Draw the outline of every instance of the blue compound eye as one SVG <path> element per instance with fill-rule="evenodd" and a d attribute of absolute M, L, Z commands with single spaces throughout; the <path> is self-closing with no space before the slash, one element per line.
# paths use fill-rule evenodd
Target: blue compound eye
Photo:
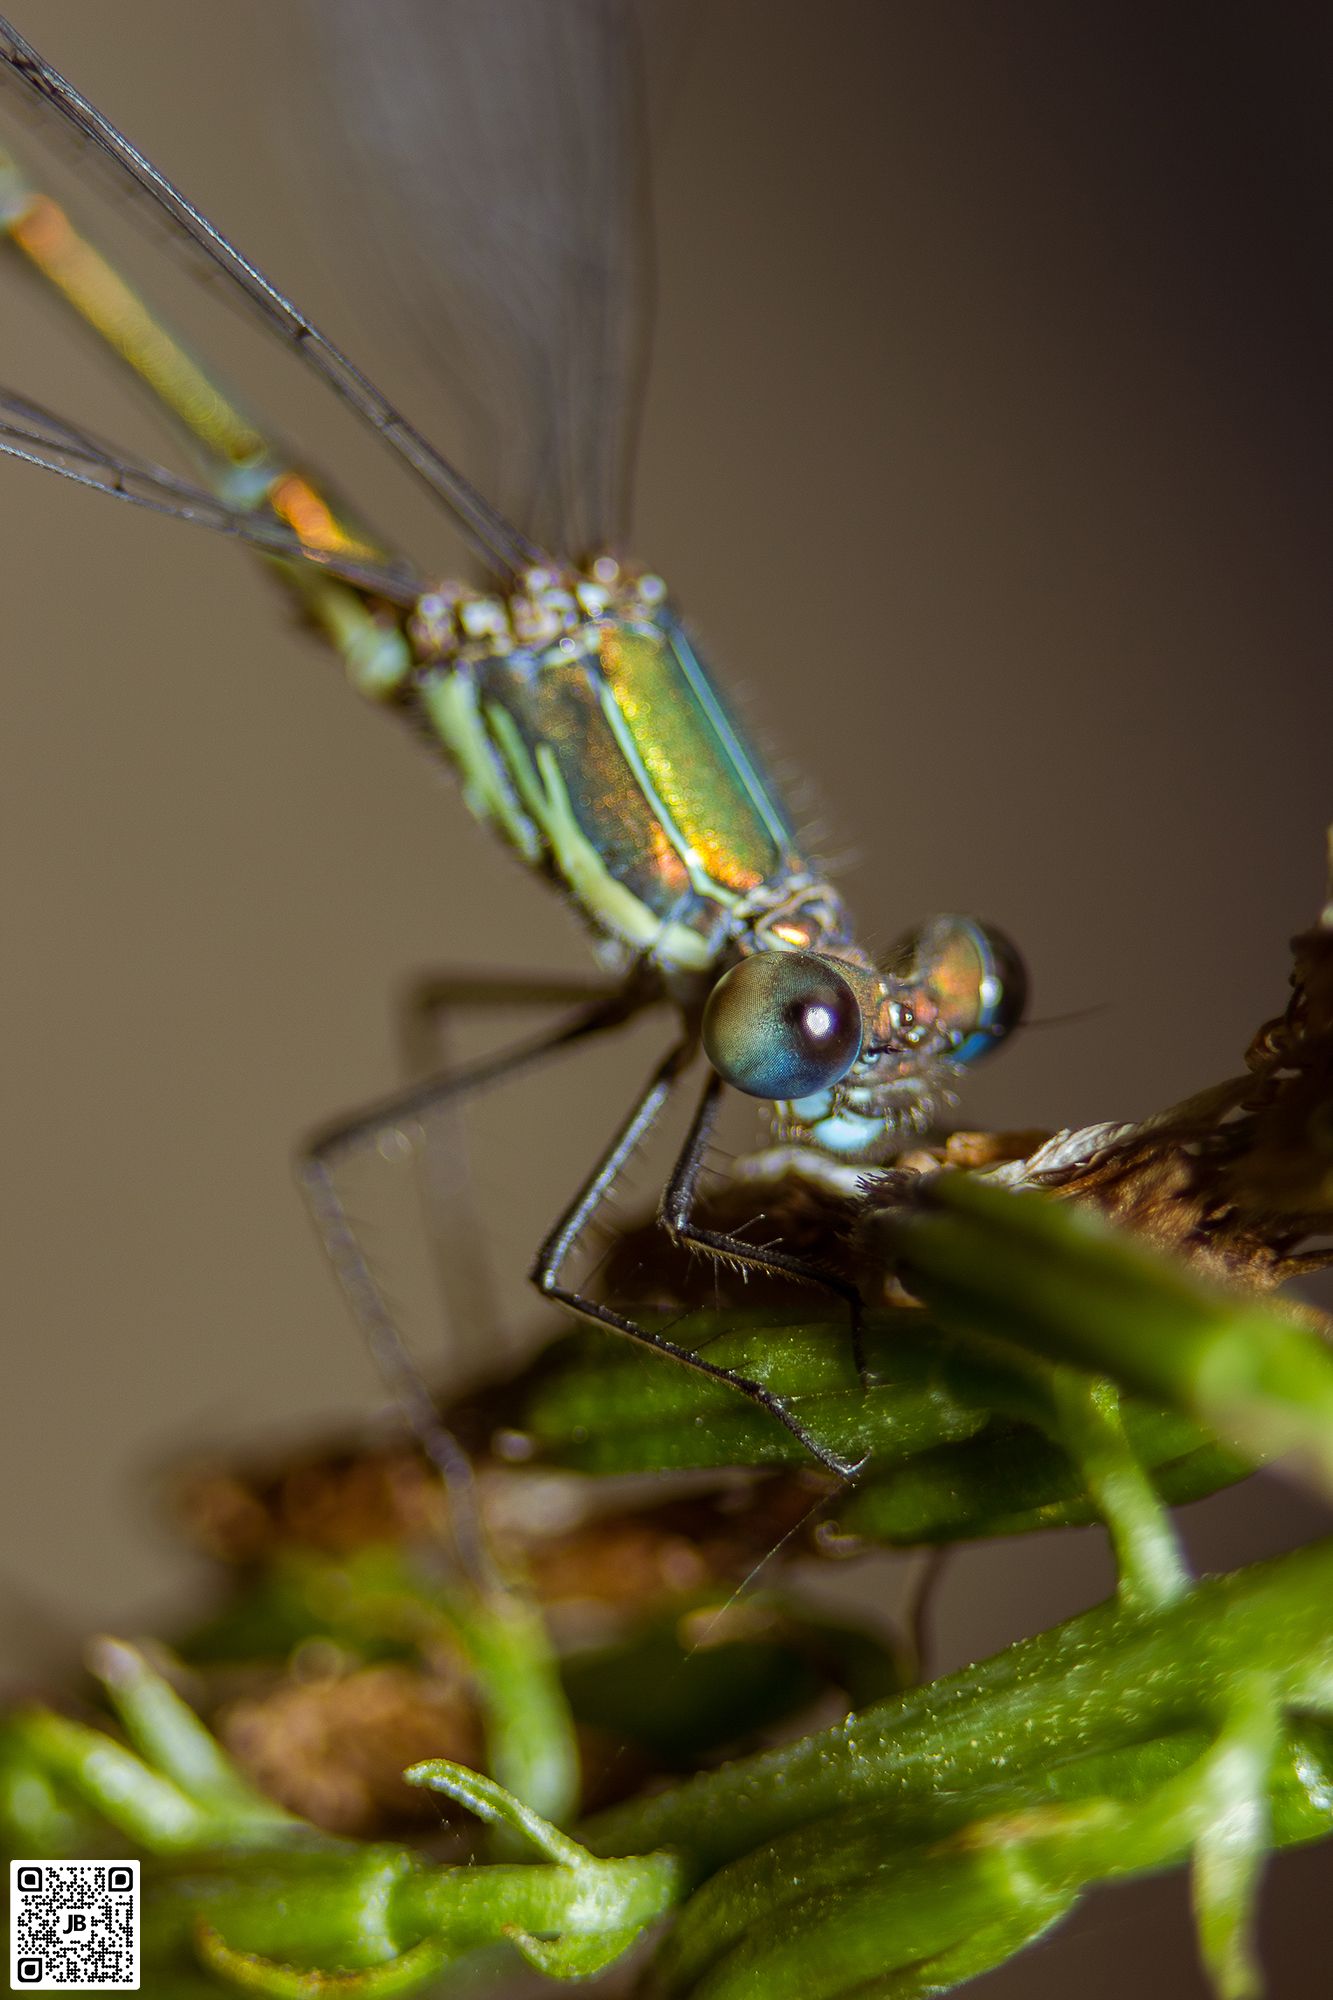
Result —
<path fill-rule="evenodd" d="M 707 1000 L 702 1023 L 703 1047 L 710 1063 L 725 1081 L 746 1094 L 775 1101 L 804 1098 L 839 1081 L 854 1065 L 862 1042 L 863 1024 L 859 1003 L 849 983 L 824 958 L 808 953 L 763 951 L 742 960 L 720 979 Z"/>
<path fill-rule="evenodd" d="M 995 1048 L 1020 1021 L 1028 999 L 1028 982 L 1023 960 L 1003 932 L 970 916 L 947 915 L 933 919 L 904 938 L 892 954 L 891 967 L 928 989 L 938 1011 L 938 1026 L 948 1041 L 947 1060 L 958 1065 L 974 1063 Z"/>

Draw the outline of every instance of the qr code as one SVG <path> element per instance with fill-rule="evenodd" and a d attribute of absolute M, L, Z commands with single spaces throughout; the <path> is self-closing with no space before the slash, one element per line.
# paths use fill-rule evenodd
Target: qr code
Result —
<path fill-rule="evenodd" d="M 136 1861 L 15 1861 L 11 1862 L 11 1986 L 13 1990 L 138 1990 L 140 1982 L 139 1949 L 140 1862 Z"/>

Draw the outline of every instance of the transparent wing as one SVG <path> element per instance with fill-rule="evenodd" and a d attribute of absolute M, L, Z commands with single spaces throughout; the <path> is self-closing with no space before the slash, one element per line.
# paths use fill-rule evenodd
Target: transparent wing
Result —
<path fill-rule="evenodd" d="M 264 554 L 306 564 L 390 601 L 411 606 L 421 594 L 422 582 L 405 563 L 363 559 L 343 549 L 321 549 L 265 512 L 237 507 L 161 467 L 111 445 L 20 395 L 0 389 L 0 452 L 130 503 L 228 535 Z"/>
<path fill-rule="evenodd" d="M 158 206 L 181 236 L 193 243 L 224 276 L 238 296 L 353 408 L 442 500 L 485 557 L 513 571 L 539 558 L 539 551 L 461 476 L 336 346 L 255 267 L 124 136 L 33 49 L 4 17 L 0 17 L 0 78 L 76 136 L 100 150 L 128 186 Z"/>
<path fill-rule="evenodd" d="M 433 368 L 468 405 L 488 487 L 532 540 L 569 556 L 617 544 L 627 527 L 628 493 L 650 327 L 652 258 L 644 40 L 663 43 L 672 31 L 639 0 L 311 0 L 303 48 L 333 110 L 301 124 L 325 132 L 321 171 L 337 185 L 339 230 L 357 214 L 398 316 L 409 318 Z"/>

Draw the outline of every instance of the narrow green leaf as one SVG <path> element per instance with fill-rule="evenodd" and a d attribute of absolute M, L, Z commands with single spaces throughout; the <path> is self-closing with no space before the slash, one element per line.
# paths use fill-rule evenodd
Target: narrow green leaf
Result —
<path fill-rule="evenodd" d="M 268 1996 L 270 2000 L 392 2000 L 421 1991 L 435 1981 L 448 1962 L 449 1952 L 439 1941 L 427 1940 L 384 1964 L 345 1971 L 328 1971 L 282 1964 L 253 1953 L 234 1950 L 210 1925 L 202 1924 L 196 1934 L 196 1947 L 201 1963 L 236 1990 Z"/>
<path fill-rule="evenodd" d="M 1316 1335 L 1287 1313 L 1211 1284 L 1088 1210 L 1032 1193 L 1010 1193 L 963 1173 L 940 1173 L 925 1184 L 915 1202 L 882 1211 L 866 1228 L 906 1285 L 945 1325 L 978 1331 L 1050 1359 L 1088 1369 L 1194 1417 L 1224 1443 L 1262 1458 L 1291 1452 L 1297 1465 L 1327 1492 L 1333 1492 L 1333 1356 Z"/>
<path fill-rule="evenodd" d="M 1203 1957 L 1220 2000 L 1257 2000 L 1263 1984 L 1254 1946 L 1254 1906 L 1260 1878 L 1271 1842 L 1270 1780 L 1280 1735 L 1280 1715 L 1268 1678 L 1259 1676 L 1238 1688 L 1228 1720 L 1210 1761 L 1208 1813 L 1194 1846 L 1193 1901 Z"/>
<path fill-rule="evenodd" d="M 1053 1768 L 1094 1753 L 1103 1755 L 1197 1724 L 1210 1727 L 1237 1682 L 1254 1673 L 1269 1673 L 1282 1709 L 1333 1714 L 1333 1539 L 1198 1585 L 1181 1602 L 1150 1616 L 1108 1603 L 974 1667 L 867 1709 L 801 1741 L 700 1774 L 683 1785 L 598 1816 L 582 1831 L 593 1852 L 622 1853 L 674 1847 L 695 1881 L 788 1828 L 879 1801 L 903 1813 L 939 1813 L 940 1801 L 967 1800 L 987 1786 L 1023 1780 L 1039 1786 Z"/>
<path fill-rule="evenodd" d="M 1162 1609 L 1178 1601 L 1190 1586 L 1189 1572 L 1172 1525 L 1128 1437 L 1121 1409 L 1120 1393 L 1115 1384 L 1071 1369 L 1052 1369 L 1052 1388 L 1058 1411 L 1058 1431 L 1110 1533 L 1117 1561 L 1121 1598 L 1128 1608 Z"/>
<path fill-rule="evenodd" d="M 70 1719 L 44 1710 L 29 1710 L 14 1717 L 14 1739 L 20 1753 L 30 1757 L 36 1767 L 66 1786 L 85 1804 L 150 1852 L 187 1854 L 214 1843 L 215 1817 L 167 1778 L 154 1772 L 133 1752 L 102 1733 Z"/>
<path fill-rule="evenodd" d="M 449 1590 L 442 1594 L 442 1606 L 469 1660 L 484 1721 L 488 1767 L 500 1785 L 546 1819 L 564 1820 L 573 1816 L 579 1796 L 580 1770 L 573 1722 L 561 1683 L 559 1667 L 539 1608 L 519 1585 L 488 1590 Z"/>
<path fill-rule="evenodd" d="M 100 1638 L 89 1649 L 89 1668 L 102 1683 L 132 1742 L 150 1765 L 221 1822 L 251 1822 L 290 1827 L 300 1824 L 252 1787 L 244 1778 L 202 1721 L 136 1648 L 116 1639 Z"/>
<path fill-rule="evenodd" d="M 413 1786 L 443 1792 L 489 1823 L 505 1825 L 520 1835 L 547 1860 L 559 1866 L 577 1870 L 596 1866 L 590 1853 L 497 1782 L 469 1768 L 443 1759 L 430 1759 L 405 1770 L 403 1779 Z"/>
<path fill-rule="evenodd" d="M 893 1463 L 931 1446 L 972 1436 L 988 1422 L 982 1381 L 953 1381 L 939 1337 L 920 1314 L 870 1315 L 865 1333 L 872 1388 L 864 1390 L 855 1374 L 846 1320 L 731 1310 L 690 1315 L 688 1337 L 720 1365 L 763 1382 L 790 1405 L 815 1434 L 852 1459 L 873 1454 L 877 1462 Z M 550 1460 L 599 1475 L 742 1464 L 809 1464 L 809 1456 L 781 1425 L 725 1385 L 623 1345 L 576 1336 L 559 1343 L 541 1360 L 529 1384 L 520 1384 L 517 1423 Z"/>
<path fill-rule="evenodd" d="M 590 1978 L 604 1971 L 638 1941 L 643 1927 L 635 1925 L 605 1932 L 600 1936 L 544 1940 L 512 1926 L 506 1928 L 504 1935 L 534 1969 L 553 1979 L 570 1980 Z"/>

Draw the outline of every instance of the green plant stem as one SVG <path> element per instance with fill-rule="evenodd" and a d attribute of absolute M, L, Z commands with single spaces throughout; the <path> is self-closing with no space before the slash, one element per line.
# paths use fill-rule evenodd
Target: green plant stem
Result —
<path fill-rule="evenodd" d="M 264 1883 L 197 1877 L 185 1885 L 191 1910 L 202 1915 L 231 1950 L 282 1964 L 376 1965 L 391 1962 L 427 1940 L 442 1947 L 449 1961 L 503 1942 L 508 1933 L 564 1938 L 617 1939 L 654 1921 L 675 1900 L 676 1868 L 668 1856 L 641 1856 L 597 1864 L 596 1872 L 549 1864 L 492 1864 L 484 1867 L 432 1868 L 415 1865 L 399 1851 L 373 1850 L 298 1878 L 272 1875 Z"/>
<path fill-rule="evenodd" d="M 1226 1731 L 1212 1754 L 1204 1817 L 1194 1839 L 1193 1900 L 1202 1955 L 1223 2000 L 1256 2000 L 1263 1987 L 1254 1946 L 1252 1917 L 1260 1874 L 1273 1836 L 1269 1778 L 1281 1748 L 1280 1712 L 1269 1677 L 1255 1674 L 1238 1686 Z"/>
<path fill-rule="evenodd" d="M 880 1810 L 791 1833 L 716 1874 L 689 1904 L 664 1953 L 662 1988 L 698 2000 L 734 2000 L 761 1992 L 767 2000 L 848 2000 L 868 1993 L 920 1996 L 984 1970 L 1063 1916 L 1086 1884 L 1167 1866 L 1212 1842 L 1228 1851 L 1212 1882 L 1215 1925 L 1204 1941 L 1223 2000 L 1240 2000 L 1251 1991 L 1246 1938 L 1257 1867 L 1266 1851 L 1268 1793 L 1277 1743 L 1272 1692 L 1248 1685 L 1234 1702 L 1215 1739 L 1163 1781 L 1122 1798 L 1107 1796 L 989 1810 L 941 1840 L 903 1839 L 894 1815 Z"/>
<path fill-rule="evenodd" d="M 1055 1768 L 1208 1724 L 1226 1710 L 1230 1690 L 1240 1677 L 1268 1673 L 1280 1708 L 1326 1712 L 1333 1706 L 1333 1539 L 1270 1562 L 1200 1584 L 1172 1607 L 1149 1616 L 1111 1603 L 1015 1646 L 981 1665 L 882 1703 L 794 1744 L 703 1774 L 672 1790 L 613 1809 L 591 1821 L 583 1836 L 594 1853 L 614 1854 L 669 1847 L 679 1852 L 693 1881 L 802 1822 L 877 1803 L 937 1825 L 954 1801 L 974 1802 L 987 1786 L 1029 1782 L 1039 1797 Z"/>
<path fill-rule="evenodd" d="M 1119 1391 L 1114 1383 L 1067 1369 L 1051 1370 L 1060 1439 L 1081 1471 L 1089 1493 L 1109 1531 L 1116 1555 L 1121 1599 L 1127 1607 L 1162 1609 L 1178 1601 L 1189 1588 L 1190 1577 L 1174 1528 L 1130 1442 L 1122 1416 Z"/>
<path fill-rule="evenodd" d="M 96 1730 L 39 1712 L 11 1726 L 13 1780 L 45 1778 L 172 1863 L 149 1874 L 145 1942 L 157 1966 L 189 1967 L 197 1947 L 219 1978 L 270 1995 L 353 1993 L 344 1976 L 366 1967 L 365 1995 L 415 1991 L 460 1957 L 507 1940 L 536 1966 L 558 1977 L 587 1976 L 625 1951 L 642 1929 L 680 1904 L 680 1964 L 696 1953 L 720 1997 L 882 1993 L 912 2000 L 1003 1955 L 1059 1917 L 1088 1881 L 1169 1863 L 1194 1847 L 1200 1930 L 1226 2000 L 1249 1993 L 1248 1905 L 1265 1846 L 1324 1834 L 1333 1826 L 1333 1731 L 1317 1718 L 1333 1718 L 1333 1540 L 1228 1577 L 1207 1580 L 1161 1610 L 1107 1604 L 963 1673 L 875 1705 L 834 1728 L 598 1816 L 578 1842 L 480 1774 L 436 1761 L 411 1772 L 537 1849 L 536 1864 L 435 1868 L 403 1849 L 353 1846 L 247 1822 L 225 1770 L 187 1744 L 183 1763 L 167 1712 L 168 1754 L 203 1777 L 204 1804 Z M 752 1957 L 767 1971 L 729 1986 Z"/>
<path fill-rule="evenodd" d="M 465 1595 L 461 1590 L 444 1595 L 445 1610 L 467 1654 L 484 1717 L 488 1768 L 501 1785 L 546 1818 L 561 1823 L 572 1816 L 579 1796 L 580 1772 L 572 1718 L 562 1691 L 559 1668 L 540 1609 L 521 1586 Z"/>

